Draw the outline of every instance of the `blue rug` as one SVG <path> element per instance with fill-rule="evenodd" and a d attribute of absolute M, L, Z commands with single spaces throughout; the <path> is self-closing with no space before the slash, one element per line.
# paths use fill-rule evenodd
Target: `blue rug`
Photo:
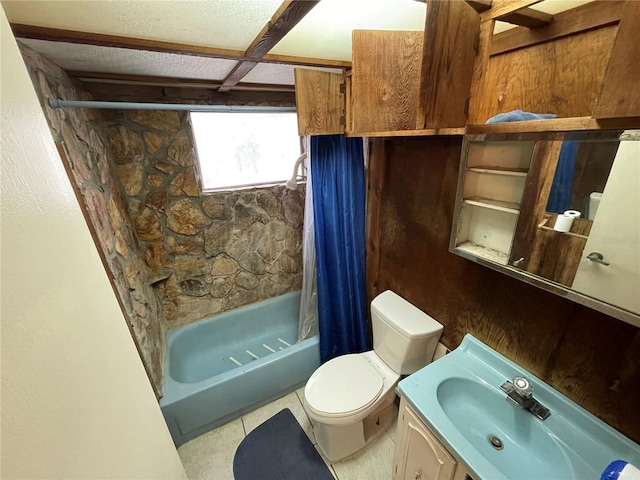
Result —
<path fill-rule="evenodd" d="M 233 471 L 235 480 L 333 480 L 333 476 L 317 451 L 289 409 L 284 409 L 256 428 L 245 437 L 236 450 L 233 462 Z"/>

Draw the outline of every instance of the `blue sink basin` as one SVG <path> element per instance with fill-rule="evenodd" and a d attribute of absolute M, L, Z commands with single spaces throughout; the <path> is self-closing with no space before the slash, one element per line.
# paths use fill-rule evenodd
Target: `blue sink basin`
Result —
<path fill-rule="evenodd" d="M 457 459 L 475 480 L 521 479 L 525 480 L 554 479 L 599 479 L 602 472 L 612 460 L 621 459 L 640 466 L 640 446 L 627 438 L 534 376 L 468 334 L 456 350 L 401 381 L 398 387 L 400 393 L 412 406 L 443 444 Z M 525 376 L 531 381 L 535 398 L 551 411 L 544 421 L 518 406 L 506 401 L 506 395 L 499 386 L 517 376 Z"/>
<path fill-rule="evenodd" d="M 486 458 L 508 478 L 529 479 L 533 480 L 559 478 L 567 479 L 575 477 L 569 460 L 552 434 L 542 422 L 526 411 L 514 408 L 505 401 L 505 394 L 486 384 L 463 378 L 449 378 L 440 383 L 437 389 L 438 402 L 447 417 L 476 450 Z M 491 443 L 497 439 L 498 448 Z"/>

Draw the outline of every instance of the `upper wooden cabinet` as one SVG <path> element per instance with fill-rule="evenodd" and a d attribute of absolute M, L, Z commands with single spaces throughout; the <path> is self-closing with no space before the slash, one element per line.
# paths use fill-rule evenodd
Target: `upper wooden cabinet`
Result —
<path fill-rule="evenodd" d="M 352 69 L 351 104 L 352 132 L 382 132 L 423 128 L 424 119 L 417 119 L 419 110 L 420 78 L 424 33 L 419 31 L 373 31 L 355 30 L 352 36 Z"/>
<path fill-rule="evenodd" d="M 295 69 L 295 89 L 299 135 L 338 134 L 345 132 L 345 80 L 342 74 L 306 69 Z"/>
<path fill-rule="evenodd" d="M 481 16 L 464 2 L 428 2 L 425 31 L 354 31 L 352 39 L 352 74 L 334 77 L 296 70 L 296 96 L 300 134 L 322 134 L 343 133 L 355 135 L 382 136 L 398 132 L 418 132 L 424 129 L 463 128 L 466 123 L 469 95 Z M 336 116 L 342 123 L 337 132 L 336 123 L 328 113 L 343 112 Z M 314 105 L 319 101 L 327 102 L 327 106 Z M 342 82 L 342 90 L 335 89 Z"/>

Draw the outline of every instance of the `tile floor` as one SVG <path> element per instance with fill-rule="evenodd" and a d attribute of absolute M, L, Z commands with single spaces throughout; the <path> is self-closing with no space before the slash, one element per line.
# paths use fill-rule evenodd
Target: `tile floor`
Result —
<path fill-rule="evenodd" d="M 233 480 L 232 464 L 235 451 L 242 439 L 257 426 L 284 408 L 289 408 L 314 444 L 316 443 L 311 424 L 302 406 L 301 400 L 305 389 L 300 389 L 201 436 L 181 446 L 178 451 L 189 479 Z M 395 443 L 396 423 L 366 448 L 354 456 L 344 461 L 329 465 L 334 477 L 339 480 L 390 480 L 391 476 Z"/>

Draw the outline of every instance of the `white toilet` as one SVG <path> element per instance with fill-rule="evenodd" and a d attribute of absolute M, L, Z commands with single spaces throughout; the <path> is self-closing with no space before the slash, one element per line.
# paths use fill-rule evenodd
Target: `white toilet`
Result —
<path fill-rule="evenodd" d="M 411 374 L 431 362 L 437 344 L 443 329 L 442 325 L 392 291 L 387 290 L 376 297 L 371 304 L 374 350 L 358 354 L 349 354 L 334 358 L 319 367 L 310 378 L 305 388 L 304 407 L 312 422 L 318 445 L 323 455 L 332 463 L 353 455 L 386 430 L 396 420 L 397 410 L 394 405 L 395 387 L 401 376 Z"/>

